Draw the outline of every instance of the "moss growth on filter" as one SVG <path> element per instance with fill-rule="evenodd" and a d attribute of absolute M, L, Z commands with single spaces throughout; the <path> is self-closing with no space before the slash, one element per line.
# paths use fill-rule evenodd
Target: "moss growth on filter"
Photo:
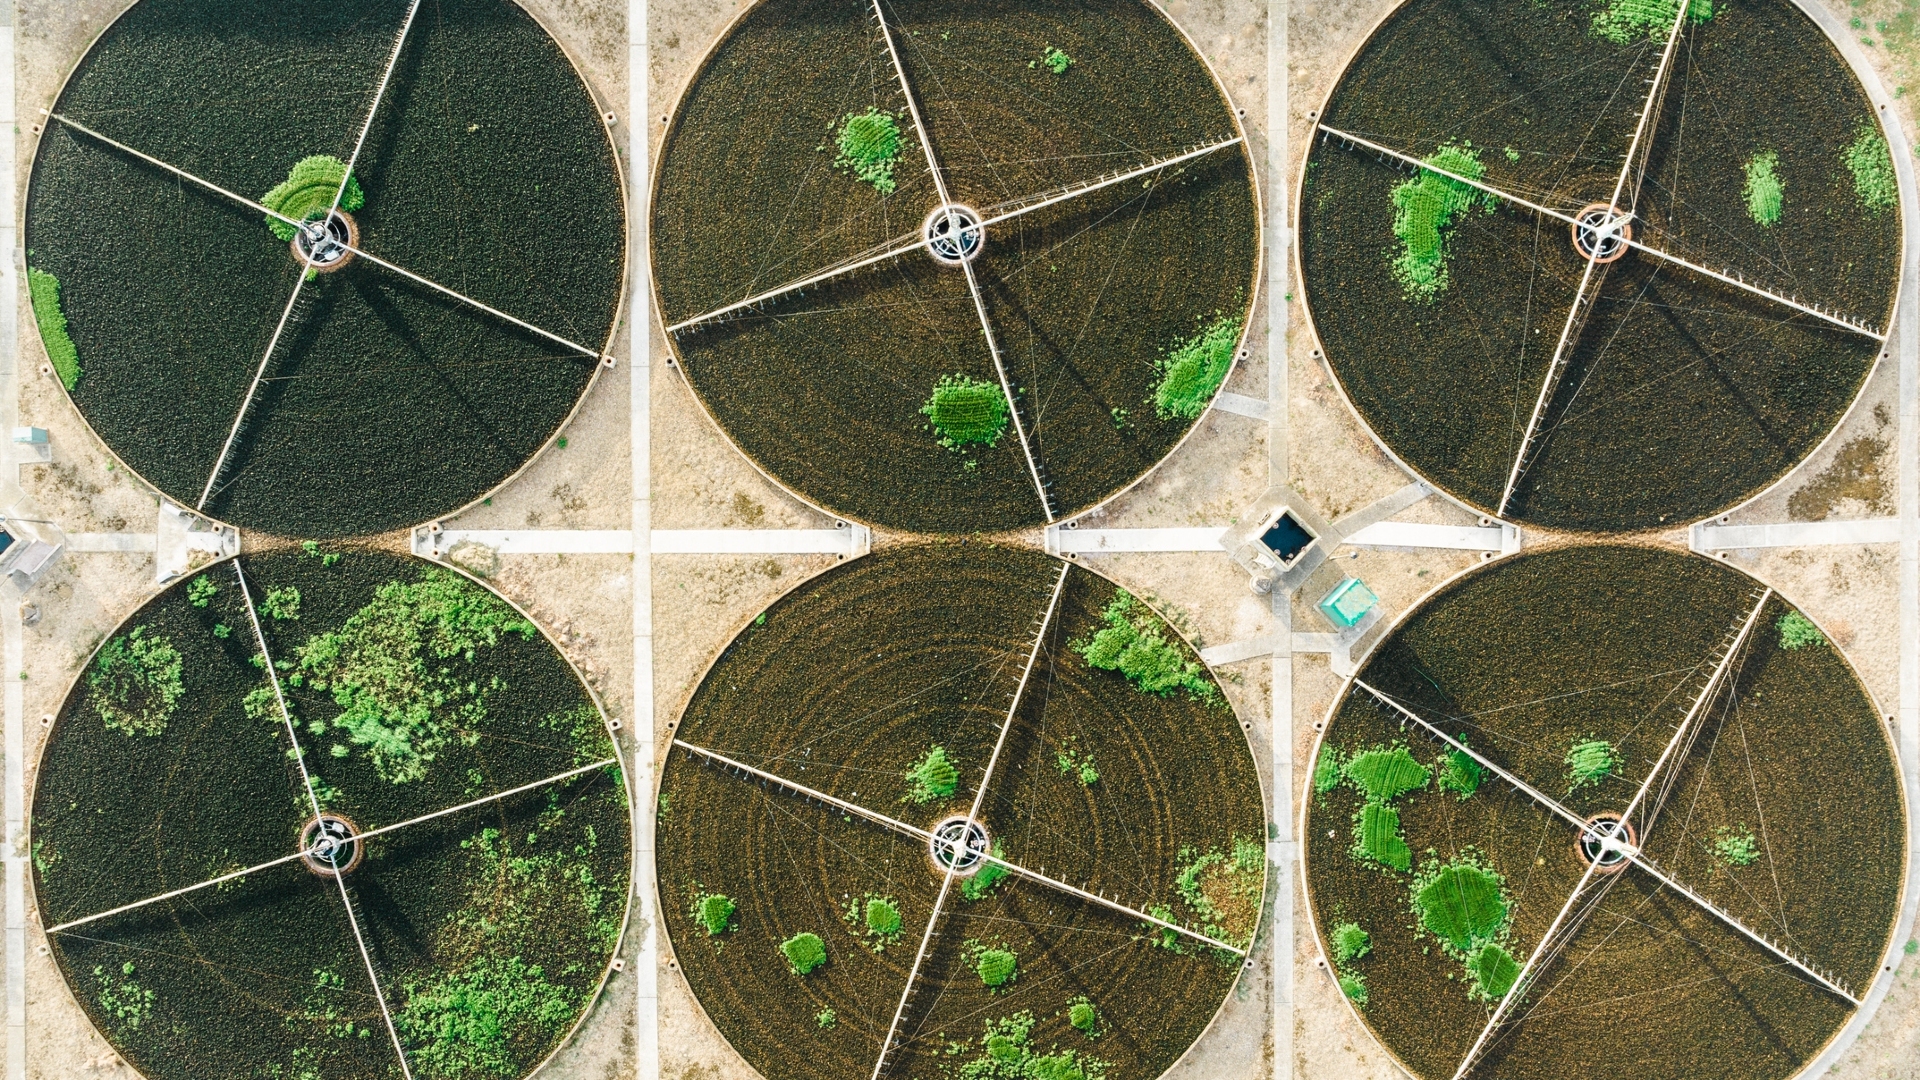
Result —
<path fill-rule="evenodd" d="M 1074 642 L 1069 646 L 1097 670 L 1117 670 L 1142 691 L 1168 697 L 1177 689 L 1184 689 L 1190 699 L 1208 702 L 1219 700 L 1219 692 L 1204 675 L 1200 663 L 1186 659 L 1186 651 L 1168 640 L 1159 618 L 1125 591 L 1120 589 L 1101 614 L 1105 624 L 1090 640 Z"/>
<path fill-rule="evenodd" d="M 908 791 L 899 801 L 917 806 L 952 797 L 958 788 L 958 772 L 941 745 L 933 745 L 906 772 Z"/>
<path fill-rule="evenodd" d="M 1375 748 L 1357 753 L 1346 761 L 1343 771 L 1346 778 L 1364 795 L 1368 802 L 1385 804 L 1404 794 L 1425 788 L 1430 776 L 1429 770 L 1418 763 L 1404 745 L 1388 748 Z"/>
<path fill-rule="evenodd" d="M 1444 950 L 1464 961 L 1473 951 L 1486 942 L 1502 940 L 1508 930 L 1511 906 L 1500 875 L 1471 855 L 1463 855 L 1438 865 L 1430 864 L 1416 876 L 1410 886 L 1411 904 L 1422 929 L 1437 939 Z"/>
<path fill-rule="evenodd" d="M 1448 749 L 1434 765 L 1438 774 L 1437 786 L 1442 790 L 1453 792 L 1460 801 L 1464 801 L 1476 792 L 1485 777 L 1486 771 L 1482 765 L 1466 752 L 1458 749 Z M 1461 742 L 1466 743 L 1463 736 Z"/>
<path fill-rule="evenodd" d="M 1412 852 L 1400 834 L 1400 818 L 1397 809 L 1381 803 L 1368 802 L 1354 815 L 1354 845 L 1351 852 L 1355 858 L 1379 864 L 1393 870 L 1404 872 L 1411 868 Z"/>
<path fill-rule="evenodd" d="M 439 1080 L 466 1080 L 471 1077 L 513 1077 L 521 1074 L 552 1041 L 565 1032 L 579 1008 L 577 993 L 548 979 L 544 970 L 514 957 L 484 957 L 430 982 L 406 984 L 407 1004 L 394 1015 L 394 1024 L 408 1044 L 410 1058 L 418 1073 Z"/>
<path fill-rule="evenodd" d="M 1005 867 L 996 863 L 986 862 L 975 873 L 961 880 L 960 888 L 963 898 L 969 902 L 981 900 L 991 894 L 996 885 L 1011 873 Z M 996 841 L 992 849 L 992 855 L 998 858 L 1005 858 L 1004 847 Z"/>
<path fill-rule="evenodd" d="M 1393 274 L 1410 299 L 1430 301 L 1449 286 L 1446 245 L 1448 232 L 1459 219 L 1479 205 L 1491 210 L 1498 200 L 1472 186 L 1423 168 L 1417 176 L 1396 186 L 1390 195 L 1395 211 L 1391 230 L 1402 246 L 1392 265 Z M 1477 151 L 1466 145 L 1446 144 L 1424 162 L 1473 181 L 1483 178 L 1486 171 Z"/>
<path fill-rule="evenodd" d="M 1583 787 L 1596 786 L 1615 773 L 1619 763 L 1617 749 L 1608 741 L 1589 737 L 1576 741 L 1570 749 L 1565 759 L 1569 784 L 1569 794 Z"/>
<path fill-rule="evenodd" d="M 890 195 L 897 188 L 893 173 L 902 145 L 902 135 L 895 115 L 870 105 L 866 112 L 846 114 L 840 122 L 835 141 L 838 151 L 833 167 L 847 171 L 859 181 L 870 184 L 882 195 Z"/>
<path fill-rule="evenodd" d="M 286 179 L 263 196 L 260 202 L 269 209 L 299 222 L 322 216 L 332 208 L 337 194 L 340 208 L 350 213 L 362 209 L 365 199 L 357 178 L 347 174 L 347 164 L 337 157 L 321 154 L 302 159 L 291 168 Z M 267 216 L 267 227 L 282 241 L 291 242 L 297 233 L 294 227 L 274 216 Z M 346 181 L 344 193 L 340 190 L 343 177 Z"/>
<path fill-rule="evenodd" d="M 1343 967 L 1369 954 L 1372 949 L 1371 936 L 1356 923 L 1348 922 L 1336 926 L 1329 935 L 1336 965 Z"/>
<path fill-rule="evenodd" d="M 937 436 L 938 445 L 948 449 L 957 450 L 972 445 L 996 446 L 1009 425 L 1010 409 L 1005 393 L 998 384 L 973 379 L 963 374 L 941 376 L 930 397 L 920 410 Z"/>
<path fill-rule="evenodd" d="M 959 1065 L 952 1074 L 960 1080 L 1105 1080 L 1112 1063 L 1069 1049 L 1040 1054 L 1032 1044 L 1032 1033 L 1036 1023 L 1032 1012 L 1023 1010 L 1008 1017 L 987 1021 L 979 1043 L 982 1052 Z M 958 1053 L 966 1044 L 950 1044 L 948 1053 Z"/>
<path fill-rule="evenodd" d="M 1197 918 L 1204 934 L 1238 946 L 1250 945 L 1258 918 L 1264 882 L 1265 854 L 1260 844 L 1251 838 L 1235 838 L 1231 853 L 1217 850 L 1196 856 L 1192 848 L 1182 849 L 1176 858 L 1185 864 L 1175 880 L 1175 889 Z"/>
<path fill-rule="evenodd" d="M 1770 227 L 1779 221 L 1783 205 L 1784 185 L 1778 175 L 1778 156 L 1776 151 L 1768 150 L 1754 154 L 1744 165 L 1745 180 L 1743 194 L 1750 218 L 1761 227 Z"/>
<path fill-rule="evenodd" d="M 903 918 L 898 903 L 890 896 L 867 894 L 850 900 L 842 911 L 841 916 L 851 932 L 858 938 L 864 938 L 864 943 L 876 954 L 883 953 L 888 946 L 897 943 L 903 935 Z"/>
<path fill-rule="evenodd" d="M 1724 826 L 1717 828 L 1709 848 L 1717 859 L 1730 868 L 1746 867 L 1758 861 L 1760 854 L 1755 834 L 1743 824 L 1736 827 Z"/>
<path fill-rule="evenodd" d="M 102 645 L 86 678 L 95 711 L 107 728 L 128 735 L 158 736 L 163 733 L 184 692 L 181 654 L 168 640 L 157 633 L 149 636 L 149 626 L 143 625 Z"/>
<path fill-rule="evenodd" d="M 778 949 L 795 975 L 804 977 L 825 963 L 827 959 L 824 943 L 819 936 L 810 932 L 801 932 L 781 942 Z"/>
<path fill-rule="evenodd" d="M 1519 976 L 1520 964 L 1501 944 L 1486 942 L 1473 952 L 1465 962 L 1469 983 L 1470 996 L 1483 1001 L 1494 1002 L 1505 996 Z"/>
<path fill-rule="evenodd" d="M 1844 155 L 1844 163 L 1852 178 L 1856 194 L 1862 206 L 1873 213 L 1892 208 L 1898 200 L 1897 181 L 1888 143 L 1876 128 L 1863 125 Z"/>
<path fill-rule="evenodd" d="M 1595 35 L 1619 45 L 1627 45 L 1642 39 L 1665 41 L 1679 15 L 1678 0 L 1608 0 L 1594 18 L 1590 29 Z M 1688 0 L 1688 20 L 1696 24 L 1708 21 L 1715 13 L 1714 0 Z"/>
<path fill-rule="evenodd" d="M 30 266 L 27 273 L 32 310 L 50 361 L 63 385 L 68 391 L 74 390 L 81 375 L 76 346 L 70 336 L 66 317 L 61 306 L 60 283 L 54 274 Z"/>
<path fill-rule="evenodd" d="M 136 964 L 126 961 L 116 973 L 110 973 L 102 966 L 95 966 L 94 973 L 98 986 L 97 1004 L 101 1011 L 121 1026 L 135 1030 L 151 1018 L 155 997 L 153 990 L 141 986 L 134 978 Z"/>
<path fill-rule="evenodd" d="M 1070 1026 L 1078 1030 L 1090 1040 L 1099 1039 L 1102 1029 L 1101 1019 L 1098 1011 L 1089 998 L 1083 995 L 1069 1002 L 1067 1014 Z"/>
<path fill-rule="evenodd" d="M 1781 649 L 1796 650 L 1812 646 L 1823 646 L 1827 644 L 1825 636 L 1812 621 L 1798 611 L 1788 611 L 1775 623 L 1779 634 Z"/>
<path fill-rule="evenodd" d="M 1215 319 L 1198 333 L 1174 346 L 1156 366 L 1160 376 L 1153 397 L 1157 415 L 1163 420 L 1175 418 L 1194 419 L 1203 413 L 1231 370 L 1235 346 L 1240 337 L 1240 324 L 1233 316 L 1216 313 Z"/>
<path fill-rule="evenodd" d="M 736 928 L 734 920 L 738 905 L 729 897 L 715 893 L 700 893 L 691 904 L 691 914 L 694 922 L 703 928 L 709 937 L 718 936 Z"/>

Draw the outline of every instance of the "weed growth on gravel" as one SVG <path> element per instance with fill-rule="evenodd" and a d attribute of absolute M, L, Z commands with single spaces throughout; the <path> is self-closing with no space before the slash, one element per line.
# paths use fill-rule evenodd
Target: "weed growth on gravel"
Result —
<path fill-rule="evenodd" d="M 158 635 L 148 636 L 148 627 L 142 625 L 122 637 L 111 639 L 101 647 L 87 678 L 95 710 L 107 728 L 129 735 L 161 736 L 184 693 L 181 655 L 169 641 Z"/>

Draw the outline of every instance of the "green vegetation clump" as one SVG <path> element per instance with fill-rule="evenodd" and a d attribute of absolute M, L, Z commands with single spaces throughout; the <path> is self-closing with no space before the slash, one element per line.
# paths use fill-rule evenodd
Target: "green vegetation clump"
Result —
<path fill-rule="evenodd" d="M 1265 853 L 1259 841 L 1239 836 L 1233 840 L 1231 853 L 1220 850 L 1200 854 L 1185 846 L 1175 856 L 1184 866 L 1174 880 L 1175 889 L 1198 920 L 1200 930 L 1213 938 L 1238 946 L 1250 945 L 1257 922 L 1264 885 Z"/>
<path fill-rule="evenodd" d="M 66 317 L 61 306 L 60 283 L 54 274 L 30 266 L 27 272 L 31 305 L 49 360 L 67 391 L 74 390 L 81 375 L 76 346 L 71 338 Z"/>
<path fill-rule="evenodd" d="M 1100 779 L 1092 753 L 1079 753 L 1073 746 L 1074 737 L 1070 736 L 1063 741 L 1056 754 L 1056 766 L 1062 774 L 1076 780 L 1084 787 L 1090 787 Z"/>
<path fill-rule="evenodd" d="M 1678 0 L 1607 0 L 1604 8 L 1595 15 L 1591 28 L 1595 35 L 1620 45 L 1627 45 L 1645 37 L 1664 42 L 1679 14 Z M 1688 19 L 1696 23 L 1705 22 L 1714 16 L 1714 0 L 1689 0 Z"/>
<path fill-rule="evenodd" d="M 189 584 L 187 595 L 190 605 L 196 608 L 205 608 L 220 591 L 217 585 L 205 574 L 201 574 L 192 580 Z"/>
<path fill-rule="evenodd" d="M 128 1029 L 136 1030 L 152 1016 L 155 995 L 152 990 L 141 987 L 133 977 L 137 967 L 131 962 L 126 962 L 121 966 L 117 975 L 110 973 L 102 966 L 95 966 L 94 974 L 99 986 L 98 1003 L 102 1012 Z"/>
<path fill-rule="evenodd" d="M 1355 754 L 1345 762 L 1344 775 L 1371 803 L 1385 804 L 1406 793 L 1425 788 L 1430 776 L 1429 770 L 1418 762 L 1404 745 L 1389 748 L 1378 747 Z"/>
<path fill-rule="evenodd" d="M 340 209 L 352 213 L 364 205 L 364 194 L 356 177 L 347 176 L 347 163 L 336 157 L 322 154 L 310 156 L 297 162 L 288 173 L 287 179 L 263 196 L 260 202 L 270 210 L 299 222 L 324 216 L 333 206 L 338 193 Z M 291 242 L 296 236 L 295 228 L 271 214 L 267 219 L 267 227 L 282 241 Z M 340 192 L 343 176 L 346 180 L 344 193 Z"/>
<path fill-rule="evenodd" d="M 701 893 L 695 897 L 690 909 L 693 920 L 702 927 L 710 937 L 717 936 L 737 928 L 733 920 L 738 906 L 731 898 L 719 893 Z"/>
<path fill-rule="evenodd" d="M 585 954 L 612 950 L 619 940 L 625 909 L 626 875 L 620 872 L 612 880 L 600 881 L 594 871 L 599 837 L 590 825 L 569 844 L 556 841 L 569 808 L 578 804 L 562 800 L 562 788 L 551 788 L 547 806 L 537 815 L 535 829 L 516 843 L 498 828 L 488 827 L 459 843 L 470 862 L 465 879 L 473 883 L 465 900 L 449 919 L 449 956 L 480 953 L 513 954 L 539 947 L 563 946 Z M 617 802 L 620 798 L 617 787 L 592 797 Z M 336 796 L 317 789 L 323 805 Z M 316 789 L 326 786 L 316 778 Z"/>
<path fill-rule="evenodd" d="M 823 1030 L 831 1029 L 837 1025 L 837 1012 L 830 1007 L 824 1007 L 815 1016 L 816 1027 Z"/>
<path fill-rule="evenodd" d="M 1160 378 L 1154 391 L 1154 402 L 1159 419 L 1181 418 L 1194 419 L 1203 413 L 1230 371 L 1241 329 L 1239 321 L 1233 316 L 1217 313 L 1215 320 L 1194 336 L 1175 345 L 1156 365 Z"/>
<path fill-rule="evenodd" d="M 1776 151 L 1768 150 L 1754 154 L 1744 165 L 1745 181 L 1743 192 L 1749 215 L 1753 221 L 1764 227 L 1772 226 L 1779 220 L 1783 202 L 1783 185 L 1777 173 L 1778 157 Z"/>
<path fill-rule="evenodd" d="M 1776 626 L 1780 636 L 1780 645 L 1783 649 L 1794 650 L 1810 646 L 1823 646 L 1828 643 L 1824 635 L 1812 621 L 1798 611 L 1789 611 L 1778 620 Z"/>
<path fill-rule="evenodd" d="M 1489 1002 L 1498 1001 L 1508 993 L 1520 974 L 1520 964 L 1502 945 L 1490 941 L 1483 944 L 1469 956 L 1465 963 L 1470 982 L 1469 989 L 1470 996 Z"/>
<path fill-rule="evenodd" d="M 1112 1063 L 1087 1056 L 1075 1050 L 1055 1048 L 1043 1055 L 1030 1044 L 1035 1021 L 1031 1011 L 1021 1011 L 1010 1016 L 986 1022 L 979 1044 L 981 1051 L 977 1056 L 962 1063 L 951 1074 L 958 1080 L 1105 1080 Z M 949 1044 L 948 1053 L 960 1053 L 965 1044 Z"/>
<path fill-rule="evenodd" d="M 1380 864 L 1394 870 L 1404 872 L 1411 868 L 1412 852 L 1400 834 L 1400 819 L 1397 809 L 1383 803 L 1367 802 L 1356 814 L 1354 820 L 1354 846 L 1350 852 L 1355 858 Z"/>
<path fill-rule="evenodd" d="M 297 588 L 289 586 L 281 589 L 272 589 L 267 593 L 262 606 L 268 617 L 276 621 L 298 621 L 302 595 Z"/>
<path fill-rule="evenodd" d="M 895 115 L 870 105 L 864 113 L 848 113 L 840 122 L 836 140 L 838 151 L 833 167 L 848 170 L 858 181 L 870 184 L 882 195 L 890 195 L 896 188 L 893 172 L 902 146 L 901 132 Z"/>
<path fill-rule="evenodd" d="M 1711 844 L 1712 853 L 1729 867 L 1746 867 L 1759 860 L 1759 853 L 1756 835 L 1743 824 L 1737 827 L 1723 826 L 1716 830 L 1715 837 Z"/>
<path fill-rule="evenodd" d="M 1323 744 L 1315 761 L 1313 776 L 1313 784 L 1316 794 L 1325 795 L 1339 785 L 1344 771 L 1344 761 L 1338 748 L 1330 744 Z"/>
<path fill-rule="evenodd" d="M 974 956 L 974 969 L 983 984 L 989 988 L 998 988 L 1018 979 L 1017 955 L 1009 949 L 988 947 L 977 950 Z"/>
<path fill-rule="evenodd" d="M 1482 205 L 1490 212 L 1498 200 L 1461 181 L 1424 169 L 1415 177 L 1395 186 L 1390 197 L 1395 208 L 1392 230 L 1402 247 L 1393 264 L 1393 274 L 1410 299 L 1430 301 L 1450 284 L 1447 263 L 1446 233 L 1461 216 Z M 1478 151 L 1465 144 L 1441 146 L 1425 163 L 1473 180 L 1480 180 L 1486 172 Z"/>
<path fill-rule="evenodd" d="M 1564 761 L 1568 768 L 1569 794 L 1585 786 L 1596 786 L 1613 774 L 1618 764 L 1618 752 L 1610 742 L 1590 737 L 1574 743 Z"/>
<path fill-rule="evenodd" d="M 106 727 L 126 735 L 161 736 L 184 693 L 181 655 L 169 641 L 157 634 L 148 636 L 149 627 L 142 625 L 122 637 L 109 639 L 100 649 L 87 676 L 92 705 Z"/>
<path fill-rule="evenodd" d="M 953 796 L 958 788 L 959 776 L 956 768 L 949 759 L 943 747 L 934 744 L 905 773 L 909 792 L 899 801 L 916 805 L 922 805 Z"/>
<path fill-rule="evenodd" d="M 999 384 L 973 379 L 961 373 L 941 377 L 920 410 L 938 436 L 938 445 L 954 451 L 973 444 L 996 445 L 1009 425 L 1010 408 L 1005 394 Z"/>
<path fill-rule="evenodd" d="M 827 959 L 824 943 L 819 936 L 810 932 L 801 932 L 779 944 L 779 950 L 788 963 L 791 971 L 797 976 L 805 976 L 825 963 Z"/>
<path fill-rule="evenodd" d="M 512 1077 L 520 1075 L 571 1024 L 579 1004 L 576 992 L 548 980 L 542 967 L 525 964 L 519 957 L 484 957 L 426 984 L 409 982 L 405 987 L 408 1003 L 393 1017 L 417 1072 L 437 1080 L 464 1080 L 469 1077 Z"/>
<path fill-rule="evenodd" d="M 1088 641 L 1071 642 L 1070 647 L 1096 669 L 1119 671 L 1141 691 L 1167 697 L 1177 689 L 1184 689 L 1191 699 L 1212 703 L 1220 700 L 1219 692 L 1205 676 L 1200 662 L 1186 660 L 1186 653 L 1177 645 L 1168 641 L 1161 620 L 1126 591 L 1120 589 L 1101 614 L 1105 625 Z"/>
<path fill-rule="evenodd" d="M 1348 922 L 1336 926 L 1329 935 L 1336 965 L 1343 967 L 1368 955 L 1373 950 L 1370 935 L 1356 923 Z"/>
<path fill-rule="evenodd" d="M 1100 1037 L 1102 1026 L 1098 1011 L 1088 998 L 1084 995 L 1072 1000 L 1068 1007 L 1068 1018 L 1070 1026 L 1078 1030 L 1090 1040 L 1095 1040 Z"/>
<path fill-rule="evenodd" d="M 421 780 L 440 749 L 456 735 L 468 746 L 478 741 L 487 693 L 504 685 L 495 677 L 485 682 L 463 677 L 452 665 L 453 660 L 473 661 L 479 648 L 496 646 L 508 633 L 531 639 L 537 630 L 500 599 L 451 572 L 432 567 L 416 582 L 392 581 L 380 587 L 373 600 L 349 618 L 339 631 L 315 635 L 297 649 L 299 673 L 320 690 L 328 690 L 342 711 L 330 722 L 367 750 L 378 774 L 391 784 Z"/>
<path fill-rule="evenodd" d="M 1363 1007 L 1368 1003 L 1369 997 L 1363 974 L 1356 972 L 1343 971 L 1338 973 L 1338 984 L 1343 994 L 1356 1005 Z"/>
<path fill-rule="evenodd" d="M 963 898 L 968 901 L 977 901 L 990 895 L 995 886 L 1010 873 L 1005 867 L 996 863 L 986 862 L 973 874 L 961 880 L 960 888 Z M 997 858 L 1005 858 L 1003 846 L 996 841 L 992 849 L 992 855 Z"/>
<path fill-rule="evenodd" d="M 1459 801 L 1464 801 L 1476 792 L 1485 777 L 1485 769 L 1472 757 L 1460 749 L 1450 749 L 1441 755 L 1435 765 L 1438 775 L 1437 786 L 1442 790 L 1455 792 Z M 1466 743 L 1463 736 L 1461 742 Z"/>
<path fill-rule="evenodd" d="M 1417 874 L 1410 886 L 1411 903 L 1421 928 L 1438 939 L 1443 949 L 1463 961 L 1486 942 L 1503 940 L 1509 925 L 1510 906 L 1501 876 L 1469 854 L 1438 865 L 1430 865 Z"/>
<path fill-rule="evenodd" d="M 1887 139 L 1870 125 L 1863 125 L 1844 155 L 1845 165 L 1852 177 L 1857 195 L 1863 207 L 1873 212 L 1885 211 L 1897 203 L 1897 182 Z"/>
<path fill-rule="evenodd" d="M 1039 63 L 1044 66 L 1055 76 L 1063 75 L 1075 62 L 1070 56 L 1060 49 L 1048 44 Z"/>
<path fill-rule="evenodd" d="M 851 900 L 842 911 L 842 918 L 855 937 L 864 937 L 866 945 L 876 954 L 883 953 L 888 946 L 897 943 L 903 934 L 903 918 L 897 902 L 890 896 L 868 894 Z"/>

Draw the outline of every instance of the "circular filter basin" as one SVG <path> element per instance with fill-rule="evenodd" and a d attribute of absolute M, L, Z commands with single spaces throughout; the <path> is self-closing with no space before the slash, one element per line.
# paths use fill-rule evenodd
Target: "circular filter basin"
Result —
<path fill-rule="evenodd" d="M 666 336 L 699 400 L 739 449 L 775 480 L 832 514 L 921 533 L 1025 528 L 1077 513 L 1124 489 L 1169 453 L 1194 426 L 1234 366 L 1256 287 L 1261 219 L 1237 117 L 1207 65 L 1152 3 L 1039 0 L 984 5 L 968 0 L 889 0 L 882 9 L 838 0 L 761 0 L 720 39 L 682 96 L 661 150 L 652 210 L 654 287 Z"/>
<path fill-rule="evenodd" d="M 1410 0 L 1359 49 L 1319 115 L 1298 203 L 1304 295 L 1327 361 L 1347 399 L 1391 454 L 1459 499 L 1495 517 L 1584 532 L 1670 527 L 1711 516 L 1767 488 L 1811 453 L 1839 424 L 1883 350 L 1897 283 L 1901 228 L 1894 164 L 1867 93 L 1824 32 L 1789 0 L 1691 6 L 1670 52 L 1666 47 L 1679 6 L 1619 0 L 1514 4 L 1483 0 Z"/>
<path fill-rule="evenodd" d="M 410 24 L 403 0 L 294 0 L 265 6 L 240 0 L 139 0 L 106 29 L 69 77 L 39 137 L 24 214 L 33 307 L 54 370 L 83 416 L 120 460 L 175 502 L 251 530 L 303 537 L 364 536 L 421 523 L 477 500 L 515 473 L 561 428 L 603 362 L 618 312 L 626 261 L 621 177 L 598 105 L 559 46 L 512 0 L 428 0 Z"/>
<path fill-rule="evenodd" d="M 1885 958 L 1900 900 L 1906 831 L 1898 767 L 1880 715 L 1845 658 L 1814 623 L 1771 590 L 1716 561 L 1644 548 L 1576 547 L 1498 561 L 1445 587 L 1391 631 L 1338 700 L 1314 754 L 1304 830 L 1309 907 L 1332 975 L 1383 1046 L 1415 1076 L 1569 1080 L 1609 1069 L 1660 1080 L 1776 1080 L 1799 1075 L 1853 1016 Z"/>
<path fill-rule="evenodd" d="M 359 548 L 314 547 L 211 565 L 149 601 L 101 644 L 60 709 L 35 775 L 29 832 L 35 909 L 67 988 L 114 1051 L 149 1080 L 234 1076 L 402 1076 L 399 1053 L 419 1078 L 526 1077 L 562 1045 L 598 995 L 624 932 L 631 852 L 628 802 L 614 744 L 596 702 L 560 654 L 512 606 L 468 579 L 419 561 Z M 277 682 L 263 665 L 258 621 Z"/>
<path fill-rule="evenodd" d="M 1091 572 L 1036 553 L 967 544 L 903 548 L 851 562 L 797 588 L 743 631 L 707 673 L 687 707 L 662 776 L 657 847 L 662 922 L 700 1006 L 747 1063 L 770 1080 L 958 1075 L 1159 1077 L 1204 1031 L 1236 983 L 1261 912 L 1265 864 L 1259 779 L 1241 725 L 1190 647 L 1147 606 Z"/>

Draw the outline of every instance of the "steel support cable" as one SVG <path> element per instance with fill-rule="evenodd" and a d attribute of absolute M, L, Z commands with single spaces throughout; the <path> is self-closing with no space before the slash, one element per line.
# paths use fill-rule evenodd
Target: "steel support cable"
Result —
<path fill-rule="evenodd" d="M 307 280 L 312 276 L 318 247 L 316 242 L 310 241 L 302 255 L 302 269 L 249 387 L 196 505 L 197 511 L 205 508 L 224 469 L 276 349 Z M 421 0 L 412 0 L 354 147 L 333 198 L 321 220 L 323 232 L 338 209 L 352 178 L 352 171 L 362 150 L 419 7 Z M 304 223 L 294 223 L 297 238 Z"/>
<path fill-rule="evenodd" d="M 878 1080 L 894 1047 L 894 1041 L 914 990 L 917 975 L 927 955 L 947 897 L 958 874 L 958 864 L 966 853 L 968 836 L 964 831 L 960 839 L 947 845 L 949 858 L 946 862 L 941 887 L 936 899 L 872 1073 L 873 1080 Z M 998 758 L 1004 746 L 1064 588 L 1072 564 L 1063 562 L 1020 679 L 1013 694 L 996 742 L 977 786 L 967 819 L 969 825 L 977 822 Z M 879 0 L 874 0 L 877 14 Z"/>
<path fill-rule="evenodd" d="M 540 337 L 587 357 L 602 361 L 612 361 L 610 355 L 577 343 L 436 282 L 351 244 L 342 243 L 341 248 L 357 257 Z M 49 114 L 50 119 L 243 206 L 297 228 L 302 223 L 258 202 L 138 150 L 61 114 Z"/>
<path fill-rule="evenodd" d="M 1020 407 L 1004 365 L 991 321 L 964 242 L 964 228 L 956 213 L 929 135 L 920 115 L 915 97 L 879 0 L 873 0 L 873 9 L 926 159 L 927 165 L 950 229 L 955 230 L 955 251 L 963 269 L 968 286 L 1030 475 L 1047 521 L 1052 523 L 1056 516 L 1020 412 Z M 985 241 L 984 226 L 976 226 L 977 244 Z"/>
<path fill-rule="evenodd" d="M 258 641 L 262 658 L 290 741 L 290 752 L 296 762 L 316 823 L 322 818 L 322 812 L 289 709 L 285 701 L 271 654 L 240 563 L 236 558 L 233 564 L 236 577 L 251 625 Z M 394 1021 L 365 942 L 351 899 L 346 891 L 338 860 L 339 845 L 324 852 L 339 891 L 341 901 L 371 984 L 405 1080 L 412 1080 L 412 1073 Z"/>
<path fill-rule="evenodd" d="M 507 790 L 402 821 L 356 833 L 353 838 L 357 842 L 398 831 L 432 820 L 468 810 L 619 763 L 617 758 L 608 758 Z M 197 883 L 50 927 L 48 933 L 61 932 L 146 906 L 230 881 L 302 858 L 308 853 L 303 850 Z"/>
<path fill-rule="evenodd" d="M 1823 309 L 1759 287 L 1728 273 L 1715 271 L 1680 255 L 1650 245 L 1638 239 L 1623 239 L 1629 248 L 1742 291 L 1878 342 L 1886 342 L 1887 334 Z M 1356 135 L 1322 124 L 1317 126 L 1326 136 L 1362 147 L 1400 162 L 1476 189 L 1502 200 L 1571 225 L 1578 224 L 1574 215 L 1510 193 L 1505 190 L 1468 177 Z"/>
<path fill-rule="evenodd" d="M 984 218 L 976 228 L 982 232 L 1016 218 L 1160 171 L 1241 143 L 1244 139 L 1236 137 L 1204 145 L 1134 169 L 1113 174 L 1048 195 L 1036 196 L 1030 201 Z M 875 264 L 927 249 L 931 242 L 922 237 L 900 246 L 858 258 L 809 276 L 665 327 L 667 333 L 672 334 L 758 305 L 792 292 L 799 291 Z"/>

